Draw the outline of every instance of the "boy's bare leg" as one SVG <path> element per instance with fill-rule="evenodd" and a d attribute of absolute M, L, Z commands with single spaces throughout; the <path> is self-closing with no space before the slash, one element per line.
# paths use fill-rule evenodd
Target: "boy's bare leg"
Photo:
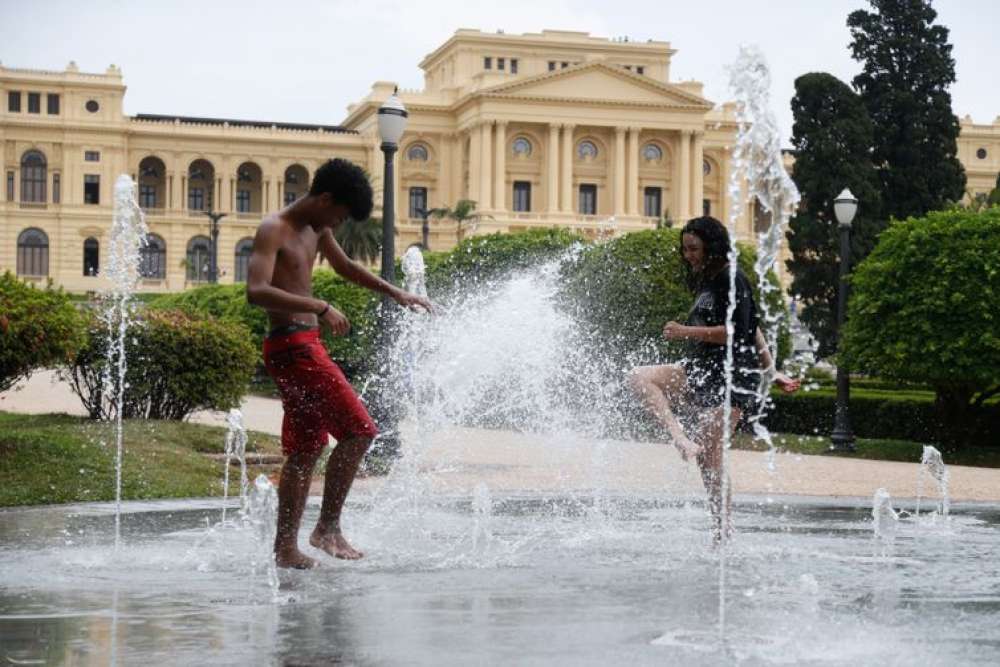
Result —
<path fill-rule="evenodd" d="M 685 371 L 679 366 L 667 365 L 669 366 L 645 366 L 634 369 L 629 376 L 629 384 L 632 390 L 641 400 L 644 406 L 668 431 L 683 460 L 688 461 L 698 454 L 699 448 L 684 432 L 671 407 L 671 400 L 677 402 L 687 381 Z"/>
<path fill-rule="evenodd" d="M 708 494 L 709 507 L 713 522 L 713 536 L 716 544 L 731 537 L 733 529 L 731 507 L 731 484 L 726 484 L 726 494 L 724 500 L 722 495 L 723 479 L 723 408 L 719 407 L 712 410 L 707 416 L 699 430 L 699 436 L 702 446 L 697 458 L 704 486 Z M 733 432 L 741 416 L 740 408 L 732 407 L 731 423 Z M 726 523 L 723 527 L 723 505 L 725 507 Z"/>
<path fill-rule="evenodd" d="M 288 456 L 282 468 L 278 488 L 278 504 L 277 527 L 274 550 L 277 567 L 304 569 L 316 567 L 318 563 L 301 552 L 298 547 L 298 532 L 310 485 L 313 471 L 319 452 L 311 453 L 294 453 Z"/>
<path fill-rule="evenodd" d="M 310 539 L 311 545 L 335 557 L 345 559 L 359 559 L 364 555 L 348 543 L 342 533 L 340 523 L 341 511 L 362 459 L 371 442 L 371 438 L 364 436 L 357 436 L 338 443 L 332 452 L 327 463 L 324 487 L 324 494 L 319 519 Z"/>

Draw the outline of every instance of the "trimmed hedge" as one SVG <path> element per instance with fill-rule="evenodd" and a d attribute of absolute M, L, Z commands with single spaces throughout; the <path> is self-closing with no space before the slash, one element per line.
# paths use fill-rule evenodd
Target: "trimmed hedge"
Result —
<path fill-rule="evenodd" d="M 853 433 L 858 437 L 900 439 L 922 442 L 939 442 L 940 420 L 936 411 L 933 396 L 901 398 L 887 398 L 885 393 L 878 392 L 856 391 L 852 388 L 849 406 L 849 416 Z M 827 391 L 801 392 L 790 395 L 773 391 L 771 397 L 774 403 L 764 422 L 770 430 L 776 432 L 828 436 L 832 431 L 836 406 L 836 393 Z M 975 419 L 973 443 L 983 446 L 1000 446 L 1000 406 L 993 405 L 978 409 Z"/>
<path fill-rule="evenodd" d="M 60 289 L 53 289 L 50 284 L 44 288 L 37 288 L 18 279 L 8 271 L 0 275 L 0 392 L 7 390 L 19 381 L 29 376 L 36 368 L 67 363 L 71 360 L 85 340 L 85 320 L 72 303 L 68 295 Z"/>

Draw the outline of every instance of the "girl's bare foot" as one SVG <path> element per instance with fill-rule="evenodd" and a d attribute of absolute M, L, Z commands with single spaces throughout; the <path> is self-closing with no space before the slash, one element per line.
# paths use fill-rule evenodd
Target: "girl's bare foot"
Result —
<path fill-rule="evenodd" d="M 283 568 L 300 569 L 312 569 L 318 567 L 319 563 L 314 559 L 303 554 L 296 548 L 293 548 L 275 552 L 275 560 L 277 567 Z"/>
<path fill-rule="evenodd" d="M 674 446 L 678 449 L 683 461 L 688 462 L 694 460 L 700 452 L 701 448 L 687 437 L 683 432 L 671 434 Z"/>
<path fill-rule="evenodd" d="M 356 560 L 363 557 L 363 553 L 350 545 L 339 530 L 325 533 L 321 533 L 318 528 L 312 532 L 310 539 L 310 544 L 314 547 L 323 551 L 328 554 L 337 558 L 351 560 Z"/>

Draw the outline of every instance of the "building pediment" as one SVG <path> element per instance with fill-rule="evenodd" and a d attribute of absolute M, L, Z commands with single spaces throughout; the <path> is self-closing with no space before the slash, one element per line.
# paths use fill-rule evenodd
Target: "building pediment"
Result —
<path fill-rule="evenodd" d="M 632 104 L 639 104 L 703 110 L 713 109 L 713 104 L 704 98 L 674 85 L 659 82 L 647 77 L 633 73 L 618 66 L 597 62 L 562 69 L 477 91 L 479 95 L 497 98 L 562 100 L 578 102 Z"/>

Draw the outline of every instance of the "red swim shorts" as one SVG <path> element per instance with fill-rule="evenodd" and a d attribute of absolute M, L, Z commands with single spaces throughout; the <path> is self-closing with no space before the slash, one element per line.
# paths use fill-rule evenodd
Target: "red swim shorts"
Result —
<path fill-rule="evenodd" d="M 263 353 L 266 370 L 276 384 L 281 396 L 284 413 L 282 428 L 282 449 L 286 456 L 295 453 L 318 453 L 327 445 L 329 433 L 339 442 L 354 437 L 374 438 L 377 434 L 376 426 L 342 371 L 330 358 L 320 341 L 318 328 L 265 339 Z"/>

